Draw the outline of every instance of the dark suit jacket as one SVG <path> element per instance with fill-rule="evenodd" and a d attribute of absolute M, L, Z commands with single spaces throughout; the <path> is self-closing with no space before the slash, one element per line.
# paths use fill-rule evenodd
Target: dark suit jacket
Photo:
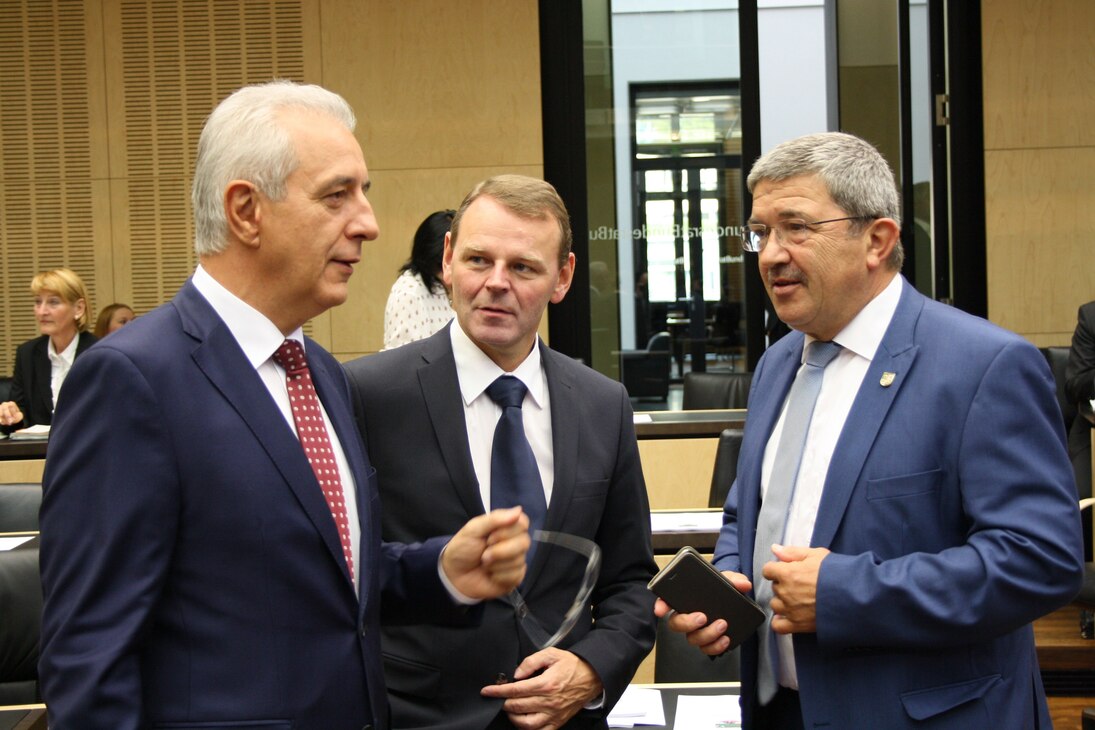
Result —
<path fill-rule="evenodd" d="M 622 385 L 540 344 L 550 394 L 555 480 L 544 527 L 596 540 L 603 550 L 603 562 L 590 613 L 559 646 L 583 657 L 596 670 L 606 687 L 606 710 L 579 713 L 569 727 L 605 727 L 604 714 L 619 698 L 654 639 L 653 596 L 645 587 L 653 571 L 648 502 L 639 459 L 629 399 Z M 412 541 L 447 533 L 484 509 L 472 462 L 449 330 L 447 326 L 430 338 L 360 359 L 345 365 L 357 400 L 359 424 L 376 467 L 382 502 L 384 539 Z M 483 730 L 501 711 L 501 701 L 481 698 L 479 688 L 493 683 L 501 672 L 510 677 L 521 660 L 536 650 L 518 628 L 512 607 L 500 600 L 486 604 L 482 625 L 476 628 L 384 627 L 383 649 L 395 727 Z M 533 612 L 556 627 L 577 592 L 584 564 L 569 560 L 565 552 L 539 546 L 521 590 Z"/>
<path fill-rule="evenodd" d="M 1076 327 L 1073 335 L 1065 377 L 1065 392 L 1070 401 L 1075 404 L 1095 398 L 1095 302 L 1090 302 L 1079 307 Z M 1086 417 L 1081 416 L 1074 419 L 1069 434 L 1069 450 L 1079 482 L 1082 478 L 1085 487 L 1091 485 L 1091 424 Z M 1081 496 L 1091 496 L 1081 490 Z"/>
<path fill-rule="evenodd" d="M 817 633 L 794 635 L 794 653 L 806 728 L 1050 728 L 1030 622 L 1068 602 L 1079 590 L 1083 574 L 1080 528 L 1072 475 L 1063 440 L 1053 378 L 1041 353 L 1022 338 L 962 312 L 927 299 L 905 282 L 900 302 L 860 388 L 835 448 L 819 506 L 811 545 L 833 550 L 822 562 L 817 586 Z M 751 576 L 764 449 L 800 363 L 804 336 L 794 331 L 769 348 L 755 370 L 737 478 L 727 501 L 725 523 L 716 548 L 716 566 Z M 742 647 L 743 703 L 747 722 L 753 710 L 757 656 L 756 638 Z"/>
<path fill-rule="evenodd" d="M 417 548 L 381 544 L 375 475 L 355 430 L 345 378 L 335 360 L 311 340 L 305 345 L 313 380 L 343 446 L 356 483 L 361 533 L 359 596 L 346 569 L 334 521 L 297 438 L 228 329 L 189 281 L 175 299 L 107 339 L 74 364 L 53 426 L 41 514 L 41 562 L 44 597 L 40 682 L 53 729 L 214 728 L 341 730 L 388 727 L 379 644 L 380 605 L 396 619 L 414 620 L 428 613 L 458 619 L 460 614 L 440 583 L 437 564 L 442 539 Z"/>
<path fill-rule="evenodd" d="M 24 414 L 24 421 L 20 424 L 11 425 L 4 430 L 9 431 L 33 425 L 51 425 L 54 408 L 51 381 L 51 365 L 48 354 L 49 336 L 43 335 L 23 343 L 17 349 L 12 383 L 11 398 Z M 75 357 L 79 358 L 97 339 L 91 332 L 80 332 Z"/>

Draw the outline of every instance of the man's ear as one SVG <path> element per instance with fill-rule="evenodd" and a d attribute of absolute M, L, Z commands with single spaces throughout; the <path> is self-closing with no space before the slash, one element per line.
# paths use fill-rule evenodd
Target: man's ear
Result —
<path fill-rule="evenodd" d="M 227 186 L 225 192 L 225 207 L 229 236 L 249 246 L 257 246 L 259 242 L 259 228 L 261 205 L 256 187 L 253 183 L 243 180 L 233 180 Z"/>
<path fill-rule="evenodd" d="M 885 266 L 892 252 L 900 239 L 900 227 L 892 218 L 879 218 L 872 222 L 866 232 L 868 236 L 867 261 L 868 268 L 872 270 Z"/>
<path fill-rule="evenodd" d="M 442 281 L 445 286 L 451 290 L 452 286 L 452 272 L 453 244 L 450 231 L 445 234 L 442 262 Z"/>
<path fill-rule="evenodd" d="M 572 283 L 576 259 L 574 253 L 572 252 L 568 254 L 566 263 L 561 267 L 556 284 L 550 299 L 551 303 L 556 304 L 562 301 L 566 295 Z"/>

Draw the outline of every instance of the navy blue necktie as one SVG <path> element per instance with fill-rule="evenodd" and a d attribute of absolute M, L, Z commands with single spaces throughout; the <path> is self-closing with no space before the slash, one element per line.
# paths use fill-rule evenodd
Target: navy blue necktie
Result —
<path fill-rule="evenodd" d="M 511 507 L 520 505 L 528 516 L 530 534 L 542 528 L 546 511 L 546 499 L 537 463 L 524 431 L 521 406 L 528 388 L 518 379 L 509 375 L 503 375 L 496 379 L 487 389 L 488 396 L 503 409 L 495 430 L 491 456 L 491 509 Z"/>

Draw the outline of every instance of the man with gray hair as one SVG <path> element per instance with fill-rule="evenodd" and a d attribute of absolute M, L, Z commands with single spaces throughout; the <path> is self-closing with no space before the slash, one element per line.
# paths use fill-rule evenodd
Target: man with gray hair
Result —
<path fill-rule="evenodd" d="M 444 536 L 413 546 L 381 542 L 375 473 L 354 426 L 346 380 L 336 360 L 301 332 L 303 323 L 345 300 L 349 276 L 378 229 L 368 198 L 369 174 L 353 132 L 354 116 L 344 99 L 320 87 L 282 81 L 239 89 L 213 111 L 200 138 L 193 190 L 199 266 L 174 299 L 85 354 L 72 369 L 53 425 L 41 514 L 41 560 L 44 600 L 40 681 L 53 730 L 133 730 L 146 727 L 334 730 L 389 727 L 379 644 L 379 620 L 473 622 L 483 610 L 466 605 L 505 594 L 521 581 L 528 542 L 527 519 L 517 508 L 481 515 Z"/>
<path fill-rule="evenodd" d="M 781 143 L 757 161 L 748 178 L 754 209 L 742 232 L 744 249 L 758 254 L 759 272 L 780 318 L 795 330 L 766 351 L 755 371 L 737 477 L 729 495 L 713 563 L 742 591 L 753 590 L 769 619 L 743 647 L 742 707 L 746 728 L 1050 728 L 1030 622 L 1068 602 L 1078 592 L 1083 572 L 1078 510 L 1051 374 L 1041 353 L 1017 335 L 922 296 L 900 276 L 899 199 L 891 170 L 875 148 L 852 135 L 827 132 Z M 727 650 L 727 622 L 695 613 L 674 615 L 669 624 L 710 656 Z M 655 613 L 665 615 L 671 608 L 659 600 Z"/>

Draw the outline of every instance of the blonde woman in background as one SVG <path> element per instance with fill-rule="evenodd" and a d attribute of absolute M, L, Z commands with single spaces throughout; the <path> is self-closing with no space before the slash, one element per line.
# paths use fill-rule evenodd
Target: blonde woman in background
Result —
<path fill-rule="evenodd" d="M 16 354 L 10 401 L 0 403 L 0 425 L 7 431 L 30 426 L 51 424 L 54 409 L 61 386 L 74 360 L 98 339 L 87 330 L 89 319 L 89 301 L 84 283 L 76 273 L 65 267 L 40 273 L 33 278 L 30 288 L 34 295 L 34 309 L 41 336 L 19 345 Z"/>

